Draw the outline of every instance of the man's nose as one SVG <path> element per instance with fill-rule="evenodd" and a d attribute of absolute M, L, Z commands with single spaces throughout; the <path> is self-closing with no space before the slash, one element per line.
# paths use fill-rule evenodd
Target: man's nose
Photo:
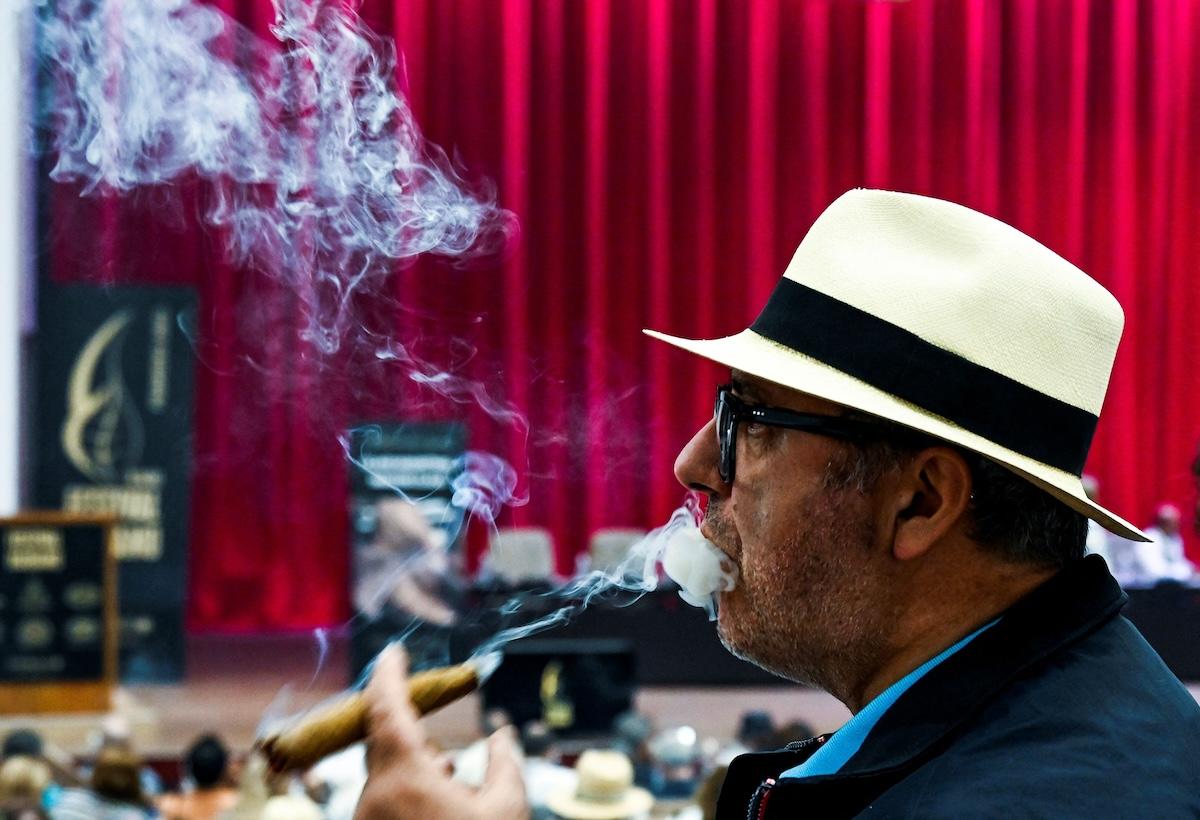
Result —
<path fill-rule="evenodd" d="M 703 427 L 698 430 L 677 457 L 673 468 L 678 481 L 689 489 L 708 494 L 728 495 L 728 486 L 721 480 L 718 469 L 719 450 L 714 421 L 710 419 Z"/>

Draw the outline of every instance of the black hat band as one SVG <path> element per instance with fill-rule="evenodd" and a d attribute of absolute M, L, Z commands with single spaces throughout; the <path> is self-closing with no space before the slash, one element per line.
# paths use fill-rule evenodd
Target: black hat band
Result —
<path fill-rule="evenodd" d="M 1075 475 L 1081 475 L 1098 420 L 1097 416 L 937 346 L 903 328 L 790 279 L 782 278 L 751 329 L 757 334 L 816 359 L 840 371 L 921 408 L 1005 448 Z"/>

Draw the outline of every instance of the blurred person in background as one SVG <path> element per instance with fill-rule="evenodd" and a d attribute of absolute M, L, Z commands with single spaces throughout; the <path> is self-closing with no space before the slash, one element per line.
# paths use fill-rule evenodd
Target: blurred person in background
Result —
<path fill-rule="evenodd" d="M 184 765 L 185 782 L 181 794 L 166 794 L 157 801 L 159 810 L 166 820 L 212 820 L 236 805 L 239 793 L 229 779 L 229 753 L 222 741 L 215 734 L 206 734 L 197 739 L 185 754 Z"/>
<path fill-rule="evenodd" d="M 447 602 L 450 592 L 450 559 L 447 553 L 445 533 L 431 526 L 418 506 L 404 498 L 385 498 L 375 503 L 375 530 L 370 542 L 354 552 L 356 586 L 353 594 L 355 605 L 359 611 L 376 618 L 385 607 L 436 625 L 446 626 L 454 622 L 457 614 Z"/>
<path fill-rule="evenodd" d="M 555 750 L 556 739 L 552 731 L 541 721 L 529 721 L 521 730 L 521 739 L 523 754 L 523 777 L 533 820 L 543 820 L 553 815 L 546 803 L 551 795 L 572 787 L 577 779 L 574 770 L 559 763 Z"/>
<path fill-rule="evenodd" d="M 763 751 L 769 748 L 774 748 L 770 744 L 777 731 L 774 721 L 769 713 L 761 710 L 753 710 L 743 713 L 739 721 L 739 726 L 735 737 L 738 743 L 747 751 Z"/>
<path fill-rule="evenodd" d="M 1144 530 L 1152 541 L 1134 544 L 1137 563 L 1136 575 L 1143 584 L 1153 584 L 1163 581 L 1188 581 L 1195 575 L 1195 568 L 1186 557 L 1181 529 L 1181 512 L 1175 504 L 1163 503 L 1156 508 L 1153 523 Z"/>
<path fill-rule="evenodd" d="M 768 712 L 761 710 L 749 710 L 740 716 L 738 726 L 731 741 L 718 746 L 707 762 L 725 770 L 731 761 L 742 754 L 767 750 L 775 747 L 772 742 L 777 730 L 774 720 Z"/>
<path fill-rule="evenodd" d="M 634 782 L 641 787 L 649 788 L 653 775 L 653 768 L 648 742 L 654 731 L 654 721 L 648 716 L 632 710 L 618 716 L 613 727 L 615 733 L 614 748 L 625 753 L 634 765 Z"/>
<path fill-rule="evenodd" d="M 700 783 L 704 762 L 699 735 L 692 726 L 677 726 L 663 729 L 654 735 L 648 743 L 652 766 L 649 790 L 656 798 L 669 799 L 685 799 L 691 797 Z"/>
<path fill-rule="evenodd" d="M 521 745 L 518 755 L 525 790 L 532 818 L 542 820 L 554 816 L 546 806 L 550 795 L 575 788 L 576 772 L 551 758 L 556 740 L 553 732 L 541 721 L 529 721 L 520 733 Z M 485 782 L 489 759 L 490 743 L 486 739 L 475 742 L 452 756 L 453 780 L 470 788 L 478 788 Z M 507 732 L 516 731 L 509 721 L 507 713 L 502 710 L 490 710 L 484 717 L 484 728 L 493 733 L 503 729 Z"/>
<path fill-rule="evenodd" d="M 251 752 L 241 768 L 236 805 L 220 813 L 219 820 L 258 820 L 271 798 L 288 794 L 303 788 L 291 774 L 277 774 L 271 771 L 265 757 L 261 753 Z M 356 746 L 346 751 L 351 752 L 357 749 L 361 751 L 361 746 Z"/>
<path fill-rule="evenodd" d="M 143 820 L 157 816 L 143 794 L 140 775 L 141 761 L 132 751 L 121 745 L 109 745 L 101 750 L 92 769 L 89 788 L 72 787 L 62 790 L 49 810 L 52 820 Z"/>
<path fill-rule="evenodd" d="M 29 820 L 46 817 L 43 808 L 43 796 L 52 783 L 52 773 L 49 765 L 38 757 L 20 754 L 11 756 L 7 754 L 0 768 L 0 816 L 8 820 Z"/>
<path fill-rule="evenodd" d="M 139 757 L 134 746 L 133 731 L 129 720 L 123 714 L 113 713 L 105 716 L 98 729 L 92 733 L 89 740 L 90 756 L 96 759 L 105 749 L 114 748 L 124 750 L 135 758 Z M 150 801 L 162 793 L 163 785 L 160 777 L 150 766 L 142 765 L 138 771 L 142 795 Z M 90 782 L 91 770 L 87 765 L 79 768 L 80 777 L 77 783 L 84 784 Z"/>
<path fill-rule="evenodd" d="M 13 730 L 6 736 L 0 749 L 0 757 L 5 760 L 17 756 L 29 757 L 43 761 L 49 766 L 53 781 L 49 788 L 52 793 L 60 786 L 78 785 L 83 782 L 76 770 L 74 761 L 70 755 L 53 744 L 47 744 L 39 733 L 31 729 L 23 728 Z"/>
<path fill-rule="evenodd" d="M 44 743 L 42 737 L 35 730 L 22 728 L 11 731 L 6 735 L 0 748 L 0 755 L 5 759 L 17 756 L 36 758 L 41 758 L 44 750 Z"/>

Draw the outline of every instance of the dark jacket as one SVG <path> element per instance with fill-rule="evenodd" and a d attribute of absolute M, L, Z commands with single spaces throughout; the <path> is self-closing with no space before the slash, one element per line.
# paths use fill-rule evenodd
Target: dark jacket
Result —
<path fill-rule="evenodd" d="M 794 743 L 783 751 L 739 756 L 732 763 L 717 806 L 720 820 L 791 818 L 1006 818 L 1200 818 L 1200 707 L 1127 619 L 1117 614 L 1127 599 L 1098 556 L 1077 560 L 1008 610 L 997 623 L 928 673 L 892 705 L 838 774 L 775 781 L 781 773 L 807 759 L 829 736 Z"/>

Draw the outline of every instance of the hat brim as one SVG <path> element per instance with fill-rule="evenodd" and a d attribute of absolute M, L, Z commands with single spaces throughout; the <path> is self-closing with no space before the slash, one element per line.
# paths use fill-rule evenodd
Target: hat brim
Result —
<path fill-rule="evenodd" d="M 1080 477 L 1002 447 L 949 421 L 842 372 L 818 360 L 747 330 L 733 336 L 708 340 L 686 339 L 651 330 L 643 330 L 649 336 L 717 363 L 786 387 L 880 417 L 958 445 L 984 456 L 1011 470 L 1116 535 L 1136 541 L 1150 541 L 1145 534 L 1125 520 L 1088 499 Z"/>
<path fill-rule="evenodd" d="M 609 802 L 593 802 L 577 799 L 574 787 L 551 794 L 546 801 L 546 806 L 558 816 L 567 820 L 611 820 L 636 816 L 647 812 L 653 807 L 654 799 L 650 792 L 642 788 L 631 786 L 619 801 Z"/>

